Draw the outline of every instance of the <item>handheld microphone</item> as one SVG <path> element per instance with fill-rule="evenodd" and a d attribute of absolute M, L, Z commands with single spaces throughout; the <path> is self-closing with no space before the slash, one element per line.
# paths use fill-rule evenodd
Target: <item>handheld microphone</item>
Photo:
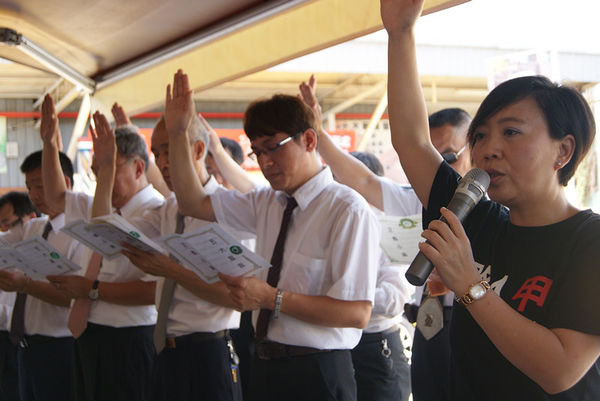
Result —
<path fill-rule="evenodd" d="M 455 214 L 462 223 L 466 217 L 477 204 L 486 192 L 490 182 L 490 176 L 482 169 L 475 168 L 471 170 L 459 181 L 458 186 L 447 208 Z M 432 263 L 427 259 L 423 253 L 419 252 L 411 264 L 405 275 L 409 283 L 416 286 L 420 286 L 424 284 L 434 267 Z M 447 222 L 442 216 L 439 220 Z"/>

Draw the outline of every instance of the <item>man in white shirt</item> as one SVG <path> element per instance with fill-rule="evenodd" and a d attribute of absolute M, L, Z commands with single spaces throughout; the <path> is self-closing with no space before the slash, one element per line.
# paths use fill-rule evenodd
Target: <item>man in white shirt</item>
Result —
<path fill-rule="evenodd" d="M 232 401 L 241 400 L 241 384 L 231 340 L 227 332 L 238 327 L 240 316 L 229 298 L 227 288 L 222 282 L 208 284 L 195 274 L 166 256 L 154 254 L 131 247 L 129 252 L 124 252 L 134 264 L 147 273 L 157 276 L 156 301 L 159 313 L 154 335 L 154 341 L 158 354 L 155 361 L 151 387 L 151 400 L 202 401 Z M 146 210 L 141 217 L 132 220 L 145 234 L 152 238 L 178 232 L 194 231 L 210 222 L 183 216 L 179 211 L 175 195 L 171 194 L 160 207 Z M 204 162 L 208 145 L 207 133 L 196 116 L 190 128 L 191 160 L 198 178 L 210 194 L 226 190 L 207 172 Z M 168 158 L 169 140 L 163 118 L 155 126 L 152 136 L 152 148 L 156 162 L 168 187 L 172 189 Z M 99 179 L 94 205 L 107 205 L 112 188 L 109 181 Z M 96 159 L 105 161 L 99 167 L 99 177 L 111 177 L 111 172 L 104 174 L 101 170 L 115 170 L 115 161 L 109 150 L 105 158 L 95 146 Z M 102 139 L 106 139 L 108 149 L 112 135 L 108 122 L 98 114 L 96 124 L 98 135 L 95 145 Z"/>
<path fill-rule="evenodd" d="M 154 304 L 155 278 L 141 271 L 122 256 L 109 261 L 103 261 L 99 273 L 95 279 L 81 276 L 54 276 L 50 278 L 65 294 L 74 299 L 91 299 L 87 327 L 81 336 L 76 339 L 74 350 L 75 400 L 147 400 L 153 359 L 155 354 L 152 337 L 156 316 L 156 310 Z M 163 200 L 148 183 L 145 175 L 148 158 L 146 146 L 142 138 L 134 132 L 117 130 L 117 160 L 112 197 L 112 206 L 125 218 L 141 217 L 144 211 L 161 205 Z M 42 128 L 44 190 L 47 202 L 54 208 L 65 212 L 66 223 L 80 219 L 89 219 L 92 215 L 92 197 L 86 194 L 70 192 L 58 178 L 57 171 L 58 138 L 60 134 L 56 115 L 51 97 L 46 97 L 42 109 Z M 97 171 L 94 160 L 92 168 Z"/>
<path fill-rule="evenodd" d="M 188 153 L 187 129 L 195 112 L 187 77 L 181 70 L 175 75 L 173 91 L 168 90 L 165 120 L 169 137 L 169 154 L 171 177 L 180 207 L 185 214 L 222 224 L 239 231 L 257 235 L 256 252 L 271 261 L 272 267 L 258 277 L 237 277 L 221 276 L 228 286 L 238 310 L 255 310 L 257 353 L 251 381 L 251 400 L 314 400 L 319 399 L 356 400 L 356 393 L 350 351 L 358 342 L 362 329 L 369 320 L 374 295 L 378 256 L 379 232 L 376 220 L 365 201 L 352 190 L 333 181 L 330 169 L 322 167 L 316 153 L 316 136 L 312 112 L 295 96 L 277 95 L 270 99 L 253 103 L 246 111 L 244 127 L 262 171 L 272 186 L 242 194 L 232 191 L 207 196 L 188 161 L 175 156 Z"/>
<path fill-rule="evenodd" d="M 405 216 L 421 213 L 422 207 L 413 189 L 376 174 L 371 171 L 364 165 L 339 148 L 319 123 L 319 153 L 335 174 L 336 180 L 355 189 L 370 203 L 388 215 L 397 216 Z M 417 328 L 413 340 L 411 368 L 411 384 L 414 401 L 447 400 L 448 395 L 450 360 L 450 351 L 449 330 L 454 294 L 449 293 L 438 298 L 443 306 L 443 329 L 427 341 Z M 466 136 L 471 117 L 462 109 L 453 108 L 440 110 L 429 117 L 430 134 L 433 144 L 448 163 L 461 174 L 465 174 L 471 167 Z M 312 75 L 309 82 L 303 82 L 300 86 L 302 98 L 313 111 L 320 122 L 322 111 L 315 95 L 316 80 Z M 410 313 L 409 319 L 413 322 L 416 318 L 424 287 L 418 287 L 416 293 L 416 304 L 406 304 Z"/>
<path fill-rule="evenodd" d="M 15 293 L 0 291 L 0 400 L 7 400 L 18 399 L 17 348 L 9 339 L 9 323 L 15 299 Z M 21 230 L 24 223 L 35 217 L 39 217 L 39 213 L 34 207 L 26 192 L 11 191 L 0 197 L 0 231 L 5 232 L 12 229 Z"/>
<path fill-rule="evenodd" d="M 46 280 L 33 280 L 17 270 L 1 270 L 0 275 L 0 288 L 4 291 L 19 292 L 11 314 L 10 339 L 19 344 L 18 361 L 20 400 L 54 400 L 71 399 L 72 354 L 73 338 L 67 327 L 69 300 Z M 41 167 L 41 151 L 30 154 L 23 162 L 20 168 L 24 174 L 30 198 L 36 209 L 47 216 L 29 220 L 0 235 L 0 241 L 7 244 L 15 243 L 39 234 L 61 253 L 76 263 L 81 264 L 83 246 L 60 231 L 65 221 L 64 214 L 48 206 L 44 198 Z M 73 178 L 73 167 L 68 157 L 61 152 L 59 166 L 63 183 L 69 189 Z"/>

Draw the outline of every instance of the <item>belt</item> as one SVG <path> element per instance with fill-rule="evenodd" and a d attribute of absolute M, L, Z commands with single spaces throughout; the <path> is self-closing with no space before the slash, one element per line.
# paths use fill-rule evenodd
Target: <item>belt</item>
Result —
<path fill-rule="evenodd" d="M 225 334 L 225 329 L 217 332 L 198 332 L 176 337 L 167 337 L 165 341 L 165 348 L 174 349 L 178 347 L 182 347 L 196 343 L 214 339 L 224 338 Z"/>
<path fill-rule="evenodd" d="M 391 327 L 385 330 L 377 332 L 373 332 L 367 333 L 363 332 L 362 337 L 365 338 L 382 337 L 380 336 L 385 335 L 396 332 L 396 331 L 400 330 L 400 324 L 396 324 Z"/>
<path fill-rule="evenodd" d="M 19 345 L 22 348 L 27 348 L 31 345 L 42 344 L 58 340 L 65 338 L 72 338 L 70 337 L 55 337 L 35 334 L 33 335 L 25 335 L 21 341 Z"/>
<path fill-rule="evenodd" d="M 269 341 L 264 341 L 256 344 L 256 353 L 259 359 L 266 360 L 285 358 L 309 355 L 313 354 L 329 352 L 332 350 L 290 345 L 283 344 Z"/>

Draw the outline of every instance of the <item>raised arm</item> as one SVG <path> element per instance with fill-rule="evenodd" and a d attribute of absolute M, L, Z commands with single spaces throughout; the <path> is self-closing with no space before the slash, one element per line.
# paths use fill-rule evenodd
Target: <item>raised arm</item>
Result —
<path fill-rule="evenodd" d="M 189 141 L 188 130 L 196 113 L 187 75 L 182 70 L 178 70 L 174 77 L 173 89 L 171 93 L 171 84 L 167 88 L 165 111 L 165 123 L 169 137 L 169 168 L 174 191 L 176 195 L 180 211 L 186 215 L 209 221 L 216 221 L 210 198 L 205 192 L 194 168 Z"/>
<path fill-rule="evenodd" d="M 412 186 L 423 205 L 428 205 L 429 193 L 436 173 L 442 160 L 441 156 L 432 145 L 430 138 L 426 106 L 420 83 L 417 65 L 414 31 L 414 25 L 423 8 L 424 0 L 380 0 L 382 20 L 389 37 L 388 44 L 388 109 L 392 141 L 394 148 L 399 156 L 403 168 Z"/>
<path fill-rule="evenodd" d="M 246 193 L 250 191 L 256 186 L 244 169 L 239 164 L 235 162 L 225 149 L 222 144 L 217 134 L 203 117 L 199 115 L 200 120 L 209 133 L 209 149 L 218 168 L 220 173 L 234 188 L 243 193 Z"/>
<path fill-rule="evenodd" d="M 337 181 L 352 188 L 361 194 L 368 202 L 383 211 L 383 199 L 380 178 L 372 172 L 362 163 L 348 153 L 339 148 L 328 133 L 323 129 L 321 107 L 316 97 L 316 80 L 313 74 L 308 81 L 300 84 L 300 94 L 303 101 L 312 109 L 315 116 L 318 129 L 318 151 L 324 160 L 330 167 Z"/>
<path fill-rule="evenodd" d="M 41 139 L 43 143 L 42 162 L 42 177 L 44 189 L 45 202 L 51 209 L 64 212 L 65 208 L 65 196 L 67 189 L 65 178 L 60 165 L 59 153 L 61 146 L 61 136 L 59 127 L 57 114 L 56 114 L 52 97 L 47 93 L 42 104 L 42 111 L 40 131 Z"/>
<path fill-rule="evenodd" d="M 115 126 L 118 127 L 129 125 L 133 125 L 130 119 L 122 107 L 116 101 L 111 108 L 111 112 L 115 120 Z"/>
<path fill-rule="evenodd" d="M 146 175 L 148 180 L 153 186 L 157 190 L 165 197 L 169 196 L 171 192 L 167 185 L 164 181 L 160 172 L 153 159 L 150 158 Z M 129 117 L 121 106 L 115 102 L 111 108 L 111 112 L 115 120 L 115 127 L 117 128 L 122 126 L 133 125 L 133 124 Z"/>
<path fill-rule="evenodd" d="M 91 216 L 96 217 L 106 215 L 112 213 L 112 192 L 114 184 L 116 165 L 116 146 L 114 133 L 104 115 L 97 111 L 93 116 L 96 128 L 95 133 L 91 128 L 90 131 L 93 143 L 95 164 L 97 168 L 96 174 L 97 182 L 92 208 Z"/>

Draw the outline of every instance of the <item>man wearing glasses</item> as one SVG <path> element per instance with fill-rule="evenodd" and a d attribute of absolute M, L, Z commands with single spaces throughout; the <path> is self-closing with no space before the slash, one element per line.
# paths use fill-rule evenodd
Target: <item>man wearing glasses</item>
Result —
<path fill-rule="evenodd" d="M 256 353 L 250 384 L 251 400 L 356 400 L 356 393 L 350 351 L 357 343 L 371 313 L 378 263 L 380 234 L 376 219 L 364 199 L 347 187 L 334 182 L 330 169 L 322 166 L 316 152 L 317 138 L 312 111 L 296 97 L 281 95 L 255 102 L 245 111 L 244 128 L 252 144 L 253 154 L 271 186 L 256 189 L 245 195 L 232 191 L 207 196 L 188 162 L 178 155 L 188 152 L 187 128 L 195 112 L 187 77 L 181 70 L 174 77 L 173 91 L 168 90 L 165 120 L 170 139 L 169 157 L 173 183 L 182 213 L 206 220 L 216 221 L 235 230 L 257 235 L 256 252 L 272 263 L 269 271 L 259 273 L 258 277 L 221 277 L 228 287 L 234 303 L 239 310 L 254 310 Z"/>

